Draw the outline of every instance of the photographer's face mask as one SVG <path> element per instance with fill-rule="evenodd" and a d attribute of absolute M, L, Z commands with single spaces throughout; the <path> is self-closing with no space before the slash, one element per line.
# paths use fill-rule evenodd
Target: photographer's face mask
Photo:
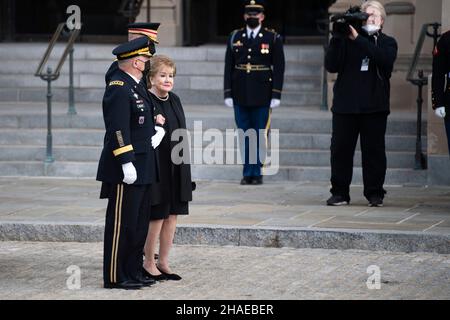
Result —
<path fill-rule="evenodd" d="M 367 24 L 362 27 L 362 28 L 369 36 L 373 35 L 380 31 L 380 26 L 373 24 Z"/>

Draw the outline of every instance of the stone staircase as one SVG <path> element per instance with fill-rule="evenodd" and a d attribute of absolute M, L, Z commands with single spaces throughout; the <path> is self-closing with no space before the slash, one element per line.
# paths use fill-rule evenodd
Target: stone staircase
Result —
<path fill-rule="evenodd" d="M 197 104 L 206 105 L 223 103 L 223 78 L 225 50 L 224 46 L 206 46 L 193 48 L 186 47 L 158 48 L 158 53 L 168 55 L 174 59 L 177 65 L 176 90 L 185 104 Z M 0 101 L 16 101 L 20 102 L 45 101 L 45 94 L 46 82 L 33 75 L 46 48 L 46 44 L 36 43 L 32 44 L 15 43 L 11 44 L 0 44 L 0 60 L 2 64 L 0 71 Z M 282 101 L 284 106 L 315 106 L 321 103 L 321 78 L 323 55 L 322 48 L 318 46 L 287 46 L 285 50 L 286 62 L 285 83 Z M 74 76 L 75 98 L 77 102 L 96 102 L 101 101 L 104 90 L 104 75 L 114 57 L 111 53 L 114 45 L 95 45 L 77 44 L 74 53 Z M 67 101 L 67 89 L 69 81 L 67 61 L 63 67 L 59 79 L 52 83 L 54 97 L 54 101 Z M 62 53 L 63 46 L 57 45 L 49 61 L 50 65 L 55 66 Z"/>
<path fill-rule="evenodd" d="M 33 75 L 40 56 L 45 49 L 45 44 L 0 44 L 0 61 L 3 66 L 0 70 L 0 176 L 42 176 L 95 177 L 104 131 L 101 109 L 101 101 L 104 90 L 104 73 L 111 61 L 111 46 L 78 45 L 75 52 L 75 78 L 77 115 L 67 115 L 67 65 L 63 70 L 61 77 L 54 83 L 53 152 L 55 162 L 49 165 L 44 164 L 46 144 L 46 83 Z M 280 134 L 280 166 L 277 174 L 265 177 L 267 181 L 328 181 L 330 176 L 329 153 L 331 125 L 331 113 L 320 110 L 320 81 L 322 54 L 320 47 L 294 47 L 286 47 L 287 65 L 283 106 L 273 111 L 272 129 L 278 129 Z M 235 127 L 232 110 L 223 106 L 222 81 L 224 48 L 209 46 L 196 48 L 159 48 L 158 52 L 167 54 L 174 58 L 178 67 L 175 88 L 175 92 L 181 96 L 186 112 L 188 127 L 191 131 L 200 120 L 203 130 L 216 129 L 223 133 Z M 390 116 L 387 135 L 388 165 L 387 184 L 426 184 L 427 177 L 426 171 L 414 171 L 415 125 L 414 115 L 400 113 Z M 194 157 L 193 179 L 240 180 L 242 165 L 206 164 Z M 192 155 L 200 155 L 211 142 L 201 138 L 200 133 L 191 138 Z M 361 183 L 360 155 L 359 150 L 355 156 L 354 183 Z M 223 156 L 223 151 L 235 150 L 234 146 L 225 145 L 216 151 Z"/>

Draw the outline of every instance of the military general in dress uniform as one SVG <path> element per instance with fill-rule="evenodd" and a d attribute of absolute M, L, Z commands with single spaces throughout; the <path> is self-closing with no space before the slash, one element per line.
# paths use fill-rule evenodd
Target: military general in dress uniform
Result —
<path fill-rule="evenodd" d="M 271 109 L 279 106 L 282 92 L 285 63 L 284 53 L 281 36 L 273 30 L 263 28 L 262 23 L 265 17 L 263 1 L 245 1 L 244 17 L 246 26 L 231 33 L 227 43 L 224 78 L 224 88 L 225 106 L 234 107 L 235 120 L 238 128 L 246 132 L 250 129 L 256 130 L 257 143 L 250 143 L 247 139 L 241 140 L 241 151 L 244 160 L 243 177 L 241 181 L 243 185 L 263 183 L 262 174 L 262 168 L 264 160 L 259 157 L 260 146 L 266 148 L 268 131 L 270 127 Z M 265 130 L 264 141 L 260 141 L 259 130 Z M 256 154 L 256 158 L 251 156 Z"/>
<path fill-rule="evenodd" d="M 433 53 L 433 64 L 432 87 L 432 106 L 435 111 L 435 114 L 440 118 L 444 119 L 447 135 L 448 147 L 450 152 L 450 30 L 441 36 Z"/>
<path fill-rule="evenodd" d="M 112 73 L 103 98 L 103 114 L 106 132 L 104 139 L 104 145 L 98 167 L 97 180 L 102 181 L 101 198 L 108 198 L 104 239 L 104 288 L 138 289 L 155 282 L 150 279 L 146 279 L 141 273 L 143 261 L 142 253 L 147 233 L 150 216 L 150 185 L 157 180 L 158 172 L 153 140 L 155 135 L 153 112 L 147 91 L 141 80 L 147 63 L 152 55 L 149 50 L 147 37 L 142 37 L 120 45 L 112 51 L 118 60 L 117 64 L 118 68 Z"/>

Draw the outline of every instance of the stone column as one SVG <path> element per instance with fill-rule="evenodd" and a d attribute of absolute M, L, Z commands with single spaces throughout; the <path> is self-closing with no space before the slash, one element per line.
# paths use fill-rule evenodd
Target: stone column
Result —
<path fill-rule="evenodd" d="M 182 0 L 151 0 L 150 5 L 151 8 L 150 13 L 150 22 L 160 22 L 161 25 L 158 31 L 158 39 L 160 43 L 160 46 L 182 46 Z M 135 22 L 147 22 L 147 1 L 144 1 L 140 13 Z"/>
<path fill-rule="evenodd" d="M 431 77 L 430 75 L 428 90 L 429 88 L 428 101 L 428 155 L 428 183 L 434 185 L 450 185 L 450 160 L 446 134 L 443 120 L 435 116 L 434 111 L 431 106 Z M 450 30 L 450 0 L 442 0 L 442 32 Z"/>

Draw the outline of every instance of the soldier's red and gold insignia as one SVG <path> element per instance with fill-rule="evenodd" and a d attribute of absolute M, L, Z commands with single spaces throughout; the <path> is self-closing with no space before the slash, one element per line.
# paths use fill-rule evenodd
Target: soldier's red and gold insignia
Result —
<path fill-rule="evenodd" d="M 269 52 L 269 46 L 270 48 L 269 44 L 263 43 L 261 45 L 261 53 L 264 54 L 268 54 Z"/>

